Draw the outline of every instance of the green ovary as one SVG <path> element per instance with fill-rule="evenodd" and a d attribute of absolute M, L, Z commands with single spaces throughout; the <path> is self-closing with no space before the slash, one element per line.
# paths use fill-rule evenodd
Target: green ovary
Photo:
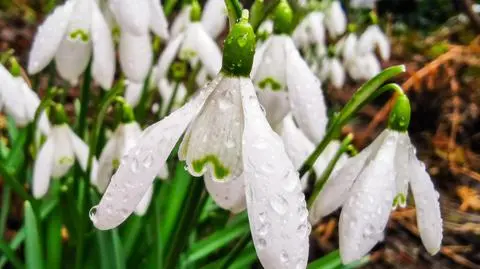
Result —
<path fill-rule="evenodd" d="M 405 205 L 406 203 L 406 198 L 404 194 L 402 193 L 398 194 L 397 194 L 393 201 L 393 207 L 396 207 L 400 205 Z"/>
<path fill-rule="evenodd" d="M 89 35 L 88 31 L 86 31 L 82 29 L 77 29 L 71 32 L 70 31 L 69 37 L 71 40 L 75 40 L 79 39 L 83 42 L 87 43 L 89 40 Z"/>
<path fill-rule="evenodd" d="M 186 49 L 188 48 L 184 49 L 180 52 L 179 58 L 183 60 L 188 60 L 193 58 L 197 56 L 197 52 L 191 49 Z"/>
<path fill-rule="evenodd" d="M 215 155 L 208 155 L 200 159 L 192 161 L 193 170 L 197 173 L 201 173 L 206 164 L 209 163 L 213 166 L 214 174 L 215 178 L 220 180 L 225 178 L 226 177 L 230 174 L 230 172 L 229 168 L 225 167 Z"/>
<path fill-rule="evenodd" d="M 261 89 L 265 89 L 269 84 L 271 89 L 271 90 L 275 91 L 279 91 L 281 88 L 281 84 L 273 78 L 272 77 L 268 77 L 266 78 L 258 83 L 258 84 Z"/>
<path fill-rule="evenodd" d="M 73 158 L 72 158 L 65 156 L 63 157 L 61 157 L 58 162 L 59 162 L 60 165 L 69 165 L 74 163 L 74 162 Z"/>

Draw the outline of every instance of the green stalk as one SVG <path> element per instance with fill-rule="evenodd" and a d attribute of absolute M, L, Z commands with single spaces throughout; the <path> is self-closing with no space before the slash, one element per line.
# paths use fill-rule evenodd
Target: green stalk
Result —
<path fill-rule="evenodd" d="M 180 84 L 180 82 L 176 82 L 175 85 L 173 92 L 170 98 L 169 102 L 165 111 L 165 114 L 162 116 L 164 117 L 169 115 L 172 109 L 175 102 L 175 100 Z"/>
<path fill-rule="evenodd" d="M 62 221 L 60 209 L 59 207 L 56 207 L 52 213 L 49 219 L 47 229 L 47 237 L 48 239 L 46 243 L 48 252 L 47 253 L 47 263 L 49 269 L 61 269 L 62 249 L 62 239 L 61 235 Z"/>
<path fill-rule="evenodd" d="M 18 269 L 22 269 L 26 266 L 23 265 L 21 260 L 19 259 L 15 253 L 10 247 L 3 239 L 4 238 L 0 238 L 0 249 L 3 254 L 4 254 L 8 261 L 10 261 L 11 265 L 13 265 L 13 267 Z"/>
<path fill-rule="evenodd" d="M 350 134 L 345 137 L 336 153 L 334 157 L 329 163 L 325 170 L 323 172 L 321 176 L 316 182 L 311 196 L 308 201 L 308 208 L 310 208 L 318 195 L 329 178 L 335 166 L 339 159 L 342 155 L 344 153 L 347 151 L 350 144 L 353 139 L 353 136 L 354 135 Z"/>
<path fill-rule="evenodd" d="M 237 243 L 230 251 L 222 262 L 221 266 L 218 268 L 223 269 L 227 269 L 232 262 L 235 261 L 236 256 L 242 252 L 242 251 L 250 241 L 251 239 L 251 235 L 249 230 Z"/>
<path fill-rule="evenodd" d="M 326 134 L 320 143 L 307 159 L 299 170 L 299 174 L 300 178 L 312 168 L 317 159 L 331 140 L 339 137 L 343 127 L 364 105 L 370 101 L 372 96 L 377 96 L 376 93 L 377 89 L 388 80 L 405 71 L 405 68 L 402 64 L 397 66 L 393 66 L 386 69 L 362 85 L 340 112 L 334 119 L 332 123 L 327 130 Z M 383 93 L 383 90 L 379 91 Z"/>
<path fill-rule="evenodd" d="M 138 122 L 143 122 L 144 119 L 147 112 L 150 108 L 146 106 L 148 97 L 149 85 L 149 83 L 151 75 L 152 70 L 150 70 L 147 76 L 144 81 L 142 89 L 142 93 L 137 107 L 135 111 L 136 117 Z"/>
<path fill-rule="evenodd" d="M 30 194 L 26 192 L 25 188 L 15 179 L 4 165 L 3 163 L 0 163 L 0 174 L 7 185 L 13 189 L 23 200 L 28 201 L 33 204 L 37 204 L 35 200 Z"/>
<path fill-rule="evenodd" d="M 88 105 L 89 101 L 90 93 L 89 95 L 90 90 L 90 86 L 92 78 L 91 73 L 91 66 L 92 62 L 91 59 L 84 73 L 83 82 L 81 92 L 81 101 L 80 112 L 78 120 L 77 132 L 80 137 L 83 138 L 85 132 L 87 120 Z"/>
<path fill-rule="evenodd" d="M 225 3 L 227 8 L 229 20 L 230 29 L 241 17 L 242 15 L 242 7 L 239 1 L 237 0 L 225 0 Z"/>
<path fill-rule="evenodd" d="M 2 203 L 0 211 L 0 234 L 2 237 L 5 231 L 6 225 L 6 224 L 10 207 L 11 197 L 11 189 L 8 185 L 4 185 L 6 186 L 3 186 L 2 197 Z"/>
<path fill-rule="evenodd" d="M 173 235 L 171 244 L 168 244 L 169 247 L 169 251 L 165 259 L 164 268 L 177 268 L 178 261 L 181 253 L 187 243 L 190 232 L 195 225 L 201 212 L 202 207 L 206 200 L 207 195 L 203 194 L 204 188 L 203 180 L 199 179 L 193 179 L 190 185 L 190 190 L 186 198 L 184 207 L 181 213 L 181 217 L 174 234 Z M 203 197 L 200 200 L 199 197 Z"/>
<path fill-rule="evenodd" d="M 25 225 L 25 229 L 26 237 L 25 251 L 26 269 L 40 269 L 44 268 L 43 257 L 42 251 L 43 249 L 40 242 L 40 236 L 37 219 L 30 203 L 27 200 L 24 204 L 24 210 L 25 220 L 24 218 Z"/>

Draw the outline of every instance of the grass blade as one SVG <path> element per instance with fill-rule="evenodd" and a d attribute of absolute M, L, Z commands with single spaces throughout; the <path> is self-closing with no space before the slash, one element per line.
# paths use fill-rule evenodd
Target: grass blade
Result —
<path fill-rule="evenodd" d="M 26 269 L 44 269 L 42 250 L 40 241 L 40 237 L 37 219 L 30 203 L 27 200 L 24 204 L 25 224 L 25 229 L 26 239 L 25 249 Z"/>

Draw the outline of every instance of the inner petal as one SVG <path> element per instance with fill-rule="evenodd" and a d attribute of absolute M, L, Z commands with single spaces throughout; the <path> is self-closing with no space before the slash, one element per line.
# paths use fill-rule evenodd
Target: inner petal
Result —
<path fill-rule="evenodd" d="M 227 77 L 220 82 L 216 89 L 208 99 L 201 111 L 190 127 L 182 143 L 179 153 L 180 159 L 186 160 L 188 169 L 190 173 L 196 176 L 203 175 L 208 169 L 214 180 L 226 181 L 239 176 L 242 172 L 242 137 L 244 126 L 239 83 L 238 79 Z"/>

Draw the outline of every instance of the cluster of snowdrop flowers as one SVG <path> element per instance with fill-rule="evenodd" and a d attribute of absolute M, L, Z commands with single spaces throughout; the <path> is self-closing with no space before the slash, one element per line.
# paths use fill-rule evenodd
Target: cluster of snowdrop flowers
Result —
<path fill-rule="evenodd" d="M 410 118 L 410 105 L 407 97 L 402 93 L 399 97 L 390 115 L 389 126 L 376 138 L 374 142 L 357 155 L 347 160 L 343 167 L 334 173 L 324 186 L 313 203 L 309 218 L 312 223 L 318 222 L 320 218 L 329 214 L 342 206 L 339 226 L 340 250 L 342 261 L 348 263 L 359 259 L 370 251 L 379 241 L 383 240 L 383 235 L 391 210 L 398 206 L 405 207 L 409 184 L 415 200 L 417 221 L 422 241 L 428 252 L 433 255 L 439 251 L 442 238 L 442 222 L 439 205 L 439 194 L 435 190 L 423 163 L 417 159 L 415 150 L 409 138 L 407 130 Z"/>
<path fill-rule="evenodd" d="M 271 129 L 258 102 L 253 84 L 249 77 L 252 65 L 255 48 L 255 36 L 252 28 L 248 22 L 248 12 L 244 12 L 241 20 L 233 26 L 225 42 L 222 69 L 215 79 L 204 87 L 186 104 L 162 120 L 146 129 L 136 143 L 122 159 L 120 164 L 99 204 L 91 210 L 91 220 L 98 229 L 111 229 L 123 222 L 132 212 L 150 187 L 155 177 L 182 133 L 188 128 L 179 151 L 179 158 L 186 160 L 188 171 L 195 176 L 205 175 L 204 180 L 208 182 L 207 187 L 220 206 L 240 211 L 246 204 L 254 243 L 259 259 L 266 268 L 305 268 L 308 256 L 308 237 L 310 226 L 307 220 L 308 212 L 298 176 L 284 149 L 281 138 Z M 223 204 L 227 201 L 235 200 L 239 204 Z M 231 192 L 225 192 L 225 188 L 231 188 Z M 225 195 L 231 195 L 228 199 L 224 199 Z"/>
<path fill-rule="evenodd" d="M 35 114 L 40 102 L 38 95 L 32 90 L 20 75 L 20 68 L 15 61 L 12 65 L 13 75 L 2 65 L 0 63 L 0 79 L 1 83 L 0 88 L 0 109 L 13 118 L 18 127 L 24 127 L 34 120 Z M 38 126 L 40 130 L 43 134 L 48 134 L 50 130 L 50 126 L 45 113 L 42 113 L 39 119 Z"/>
<path fill-rule="evenodd" d="M 58 104 L 52 107 L 53 121 L 53 125 L 49 133 L 45 142 L 41 147 L 35 161 L 32 183 L 32 191 L 34 198 L 43 198 L 49 189 L 51 178 L 60 178 L 66 174 L 77 160 L 84 171 L 86 171 L 88 166 L 89 146 L 73 132 L 67 123 L 67 118 L 62 106 Z M 93 159 L 92 169 L 90 177 L 94 183 L 96 180 L 97 161 Z"/>
<path fill-rule="evenodd" d="M 293 37 L 296 46 L 302 50 L 312 69 L 319 77 L 323 81 L 329 81 L 335 88 L 341 88 L 344 84 L 348 75 L 354 80 L 358 81 L 370 79 L 381 71 L 380 63 L 375 54 L 375 51 L 378 46 L 380 56 L 383 61 L 389 60 L 390 54 L 390 44 L 388 38 L 376 24 L 369 26 L 358 38 L 356 33 L 350 32 L 346 33 L 347 27 L 347 17 L 338 1 L 333 1 L 324 13 L 319 11 L 312 12 L 305 17 L 296 28 L 293 33 Z M 330 40 L 327 43 L 326 32 L 328 32 Z"/>
<path fill-rule="evenodd" d="M 92 51 L 93 50 L 91 73 L 95 80 L 105 89 L 109 89 L 113 81 L 115 70 L 115 62 L 114 47 L 110 30 L 97 4 L 97 1 L 91 0 L 68 0 L 64 4 L 57 7 L 51 15 L 49 15 L 39 28 L 35 37 L 29 57 L 28 70 L 29 74 L 36 74 L 46 67 L 53 58 L 55 58 L 55 66 L 60 76 L 75 86 L 78 82 L 78 78 L 86 69 L 91 57 Z"/>
<path fill-rule="evenodd" d="M 320 141 L 323 137 L 327 123 L 326 107 L 320 82 L 310 69 L 296 48 L 290 35 L 292 26 L 293 14 L 289 4 L 283 0 L 277 5 L 274 17 L 274 34 L 268 38 L 255 55 L 255 60 L 251 75 L 253 79 L 259 100 L 266 112 L 266 116 L 271 126 L 278 126 L 288 113 L 292 113 L 300 128 L 310 140 L 316 143 Z"/>

